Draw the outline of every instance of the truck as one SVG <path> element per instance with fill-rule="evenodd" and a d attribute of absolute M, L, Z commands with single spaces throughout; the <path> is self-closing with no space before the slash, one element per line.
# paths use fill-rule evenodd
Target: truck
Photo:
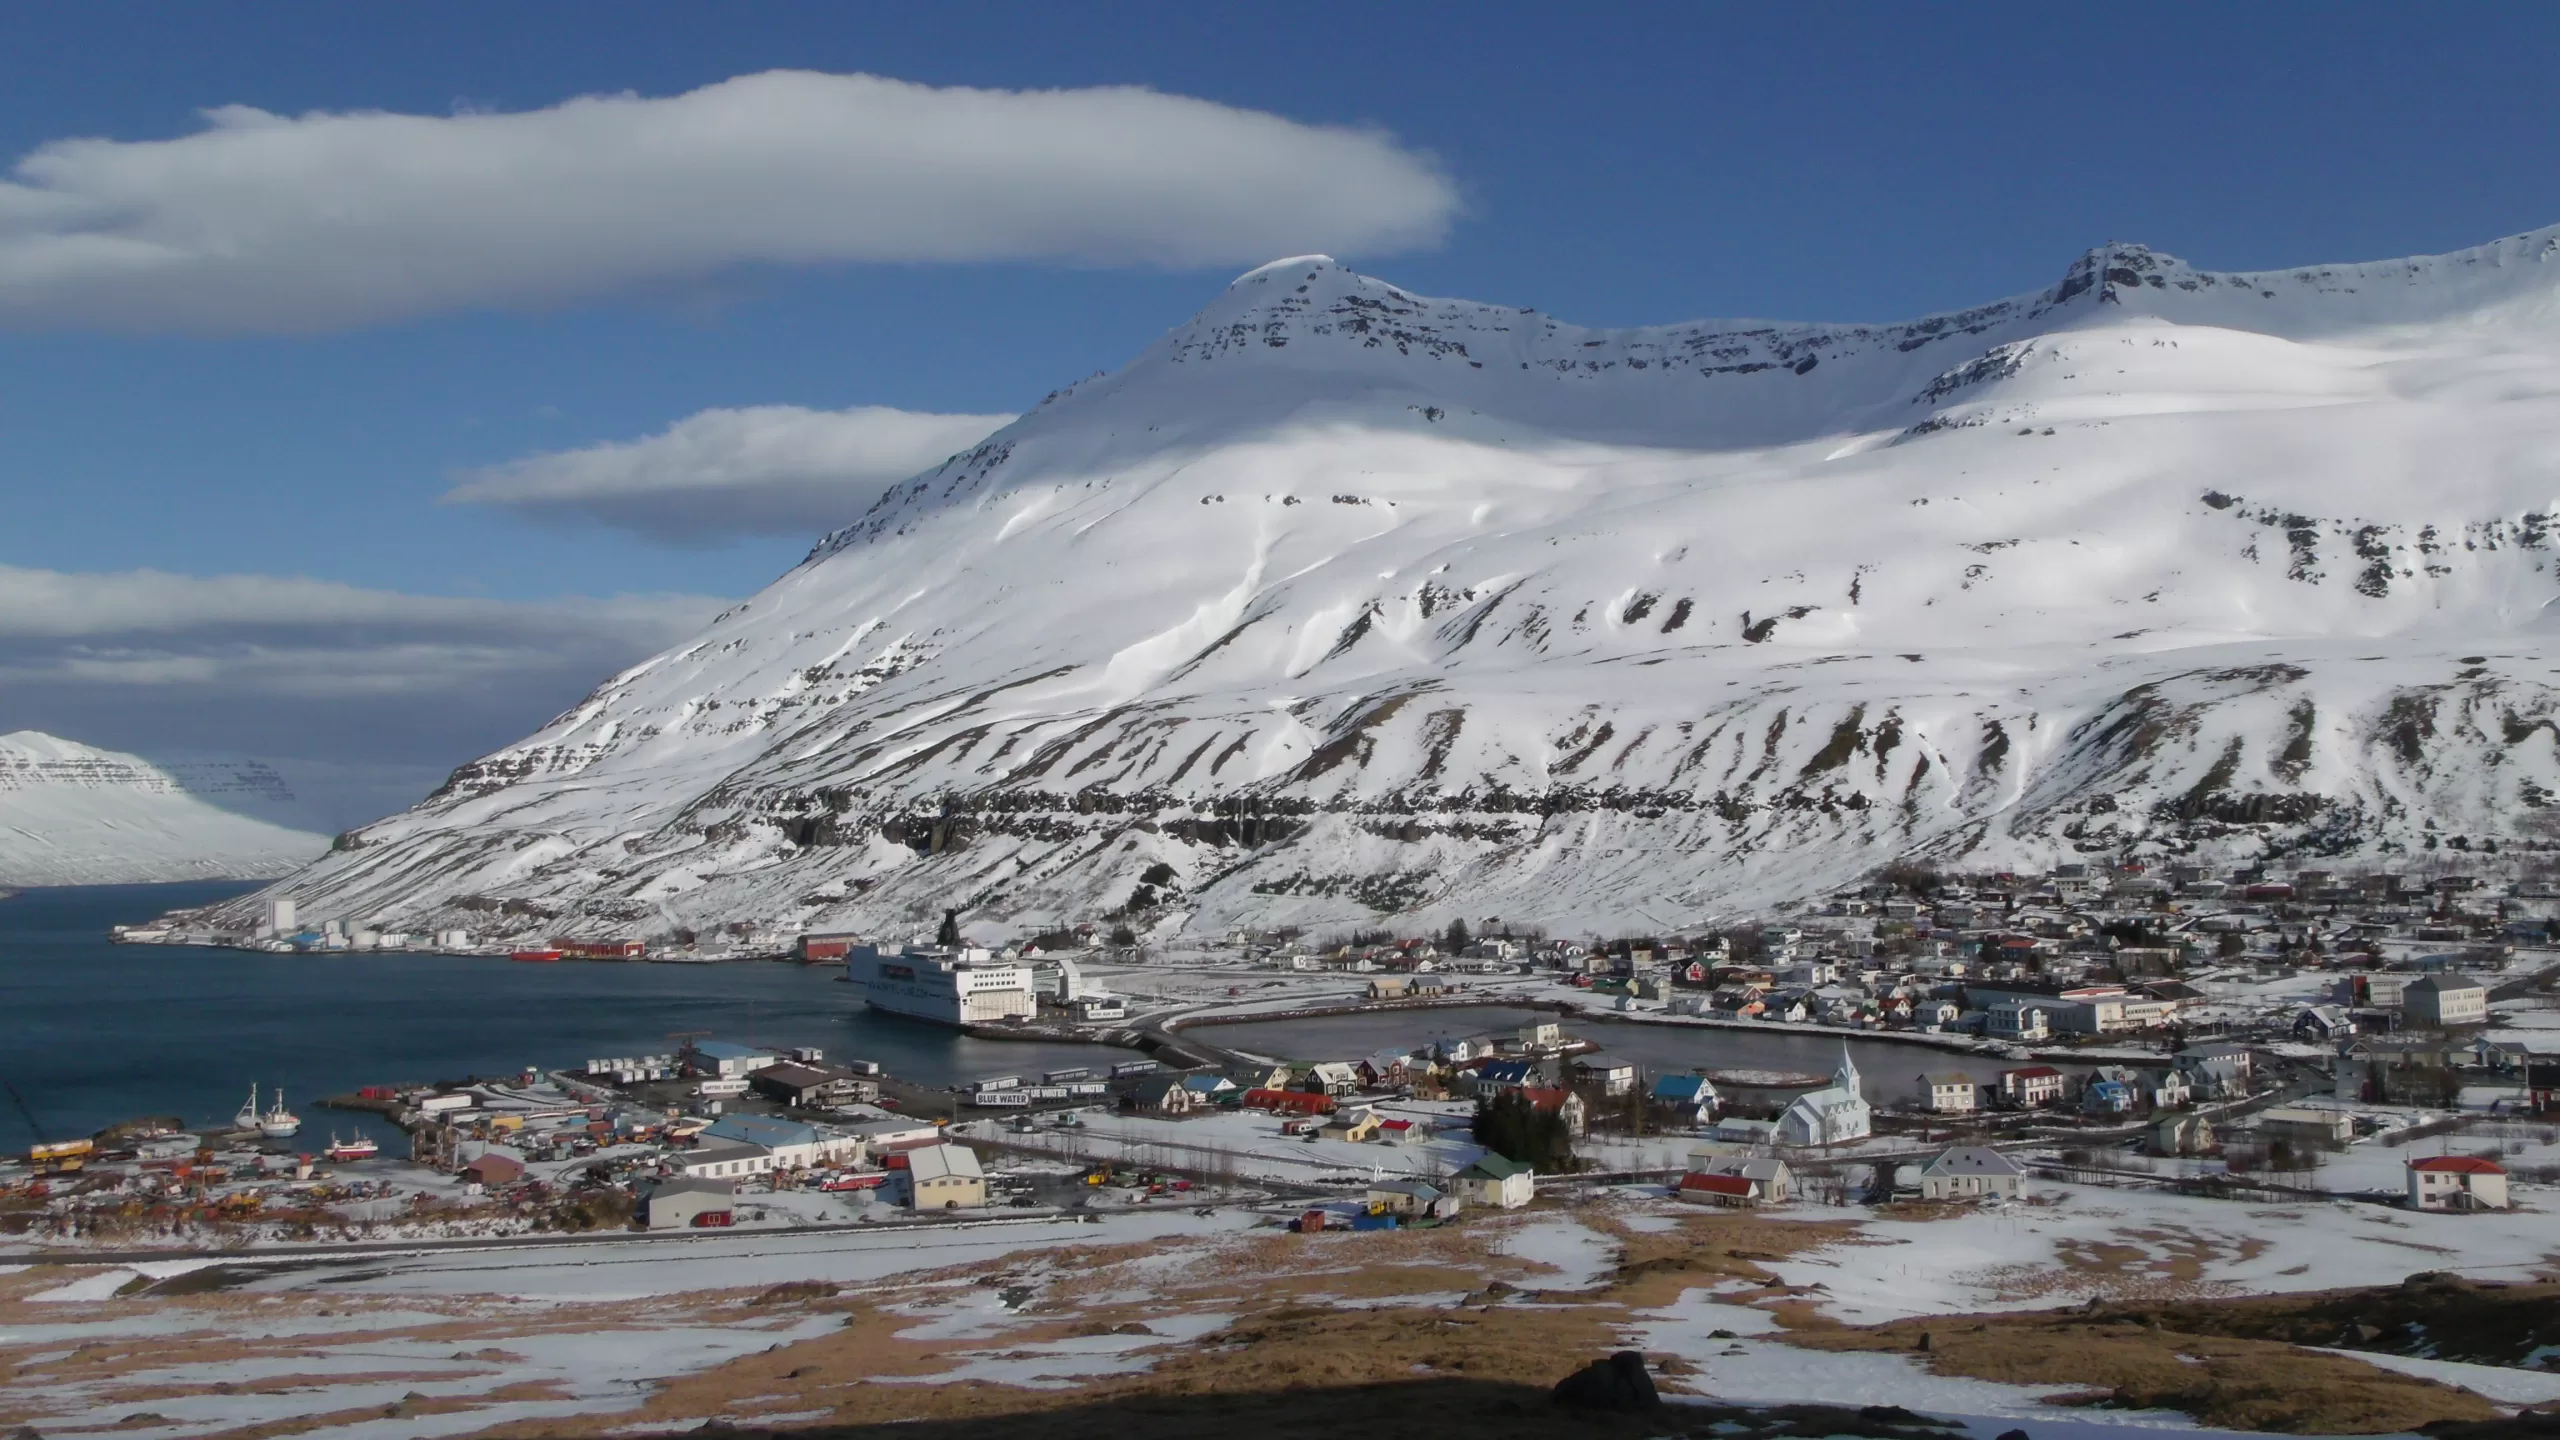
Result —
<path fill-rule="evenodd" d="M 975 1108 L 1017 1108 L 1029 1106 L 1032 1102 L 1030 1094 L 1021 1089 L 1004 1090 L 980 1090 L 973 1093 L 967 1103 Z"/>
<path fill-rule="evenodd" d="M 81 1139 L 36 1144 L 28 1153 L 29 1164 L 40 1174 L 67 1174 L 81 1171 L 95 1148 L 93 1140 Z"/>
<path fill-rule="evenodd" d="M 1112 1066 L 1110 1072 L 1112 1078 L 1124 1078 L 1157 1073 L 1164 1068 L 1160 1062 L 1150 1059 L 1142 1059 L 1117 1063 Z"/>

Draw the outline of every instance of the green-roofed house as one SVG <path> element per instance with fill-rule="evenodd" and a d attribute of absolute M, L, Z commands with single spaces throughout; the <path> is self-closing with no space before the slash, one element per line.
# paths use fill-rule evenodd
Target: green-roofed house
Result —
<path fill-rule="evenodd" d="M 1508 1209 L 1525 1207 L 1534 1197 L 1534 1171 L 1530 1165 L 1488 1152 L 1450 1178 L 1448 1189 L 1469 1202 L 1493 1208 Z"/>

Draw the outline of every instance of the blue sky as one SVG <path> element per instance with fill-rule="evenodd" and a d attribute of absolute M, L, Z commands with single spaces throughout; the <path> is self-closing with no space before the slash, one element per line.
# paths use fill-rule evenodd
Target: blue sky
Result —
<path fill-rule="evenodd" d="M 203 109 L 508 115 L 623 91 L 658 100 L 778 68 L 1002 91 L 1135 85 L 1295 123 L 1277 149 L 1318 145 L 1317 126 L 1374 129 L 1339 218 L 1294 225 L 1293 200 L 1235 201 L 1233 223 L 1180 208 L 1133 241 L 959 260 L 969 226 L 1051 224 L 958 207 L 945 230 L 886 261 L 852 258 L 649 264 L 607 286 L 516 270 L 508 238 L 424 239 L 391 270 L 453 262 L 441 300 L 336 294 L 325 314 L 299 311 L 295 279 L 320 270 L 284 218 L 251 232 L 285 259 L 211 321 L 197 298 L 246 283 L 218 267 L 174 290 L 57 280 L 11 241 L 123 226 L 117 191 L 68 220 L 31 207 L 83 186 L 171 186 L 218 210 L 227 176 L 18 171 L 20 210 L 0 189 L 0 515 L 0 708 L 0 730 L 26 725 L 129 748 L 258 752 L 382 771 L 356 809 L 534 726 L 613 668 L 680 634 L 694 611 L 623 595 L 738 596 L 793 563 L 829 502 L 802 486 L 743 537 L 690 511 L 453 502 L 450 491 L 526 457 L 641 439 L 714 407 L 794 406 L 1001 415 L 1133 354 L 1261 257 L 1254 237 L 1340 232 L 1344 260 L 1418 290 L 1521 304 L 1594 325 L 1702 318 L 1891 319 L 2044 287 L 2086 246 L 2133 238 L 2220 270 L 2443 251 L 2560 220 L 2560 106 L 2546 80 L 2560 18 L 2551 7 L 2159 6 L 2121 14 L 2063 7 L 1625 7 L 1596 20 L 1547 7 L 447 5 L 398 11 L 287 4 L 195 10 L 98 3 L 11 9 L 0 57 L 0 154 L 9 166 L 63 140 L 168 141 L 198 133 Z M 49 605 L 80 610 L 133 570 L 288 577 L 475 605 L 399 609 L 321 636 L 329 602 L 179 638 L 173 620 L 9 626 L 34 571 Z M 596 244 L 600 269 L 623 240 L 724 205 L 749 232 L 778 191 L 729 190 L 720 164 L 654 179 Z M 504 633 L 521 653 L 413 694 L 308 678 L 393 666 L 389 655 L 486 654 Z M 1067 203 L 1034 185 L 1024 209 Z"/>

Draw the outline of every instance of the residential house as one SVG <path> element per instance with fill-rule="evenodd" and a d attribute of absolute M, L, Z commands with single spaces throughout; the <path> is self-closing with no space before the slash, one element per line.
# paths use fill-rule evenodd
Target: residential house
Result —
<path fill-rule="evenodd" d="M 1389 1118 L 1380 1120 L 1375 1137 L 1379 1142 L 1394 1145 L 1408 1145 L 1427 1139 L 1430 1133 L 1429 1128 L 1406 1118 Z"/>
<path fill-rule="evenodd" d="M 1196 1093 L 1185 1085 L 1180 1075 L 1164 1075 L 1145 1078 L 1130 1092 L 1125 1103 L 1128 1108 L 1142 1114 L 1173 1118 L 1189 1114 L 1200 1102 Z"/>
<path fill-rule="evenodd" d="M 1355 1112 L 1338 1113 L 1318 1128 L 1320 1138 L 1360 1143 L 1377 1138 L 1382 1119 L 1375 1111 L 1364 1108 Z"/>
<path fill-rule="evenodd" d="M 1372 1213 L 1411 1218 L 1450 1218 L 1458 1213 L 1461 1203 L 1459 1198 L 1417 1178 L 1372 1183 L 1365 1192 L 1366 1205 Z"/>
<path fill-rule="evenodd" d="M 1195 1108 L 1219 1103 L 1240 1095 L 1239 1087 L 1224 1075 L 1211 1073 L 1188 1073 L 1180 1077 L 1181 1085 L 1192 1093 Z"/>
<path fill-rule="evenodd" d="M 2510 1208 L 2507 1172 L 2494 1161 L 2472 1156 L 2440 1155 L 2406 1161 L 2406 1199 L 2413 1208 L 2440 1211 L 2501 1210 Z"/>
<path fill-rule="evenodd" d="M 2066 1077 L 2054 1067 L 2038 1065 L 2002 1071 L 1998 1079 L 2001 1101 L 2014 1109 L 2033 1109 L 2060 1103 L 2066 1088 Z"/>
<path fill-rule="evenodd" d="M 1288 1066 L 1252 1063 L 1229 1066 L 1224 1073 L 1240 1090 L 1284 1090 L 1288 1088 L 1294 1074 Z"/>
<path fill-rule="evenodd" d="M 2139 1095 L 2128 1074 L 2117 1067 L 2102 1067 L 2101 1071 L 2092 1074 L 2082 1091 L 2082 1108 L 2085 1113 L 2100 1116 L 2119 1116 L 2131 1114 L 2139 1102 Z"/>
<path fill-rule="evenodd" d="M 1746 1208 L 1787 1203 L 1792 1193 L 1792 1173 L 1785 1160 L 1767 1157 L 1717 1156 L 1701 1158 L 1693 1169 L 1679 1181 L 1674 1193 L 1679 1199 L 1729 1208 Z"/>
<path fill-rule="evenodd" d="M 1573 1067 L 1578 1081 L 1583 1084 L 1597 1086 L 1604 1097 L 1617 1097 L 1632 1093 L 1637 1079 L 1636 1067 L 1626 1063 L 1596 1059 L 1584 1059 L 1575 1062 Z"/>
<path fill-rule="evenodd" d="M 1528 1060 L 1489 1060 L 1476 1065 L 1471 1070 L 1471 1088 L 1474 1094 L 1498 1094 L 1503 1091 L 1537 1086 L 1542 1078 L 1537 1062 Z"/>
<path fill-rule="evenodd" d="M 1409 1056 L 1395 1052 L 1381 1052 L 1354 1063 L 1362 1088 L 1372 1091 L 1393 1090 L 1409 1084 L 1411 1061 Z"/>
<path fill-rule="evenodd" d="M 1650 1093 L 1651 1102 L 1658 1107 L 1676 1109 L 1688 1124 L 1705 1125 L 1712 1122 L 1720 1097 L 1711 1081 L 1700 1075 L 1671 1075 L 1658 1078 Z"/>
<path fill-rule="evenodd" d="M 1535 1178 L 1532 1166 L 1488 1152 L 1450 1178 L 1451 1191 L 1470 1201 L 1493 1208 L 1510 1209 L 1525 1207 L 1534 1198 Z"/>
<path fill-rule="evenodd" d="M 1580 1095 L 1565 1089 L 1549 1087 L 1523 1087 L 1522 1093 L 1538 1111 L 1559 1113 L 1565 1121 L 1568 1135 L 1577 1141 L 1584 1135 L 1587 1123 L 1587 1107 Z"/>
<path fill-rule="evenodd" d="M 909 1178 L 911 1206 L 918 1211 L 983 1208 L 987 1199 L 986 1178 L 974 1151 L 956 1144 L 942 1143 L 921 1146 L 902 1152 Z"/>
<path fill-rule="evenodd" d="M 2173 1073 L 2182 1080 L 2195 1098 L 2210 1101 L 2241 1097 L 2248 1093 L 2251 1069 L 2248 1052 L 2237 1047 L 2215 1047 L 2180 1052 L 2173 1057 Z"/>
<path fill-rule="evenodd" d="M 1978 1109 L 1980 1085 L 1970 1076 L 1959 1072 L 1946 1072 L 1925 1076 L 1931 1112 L 1942 1114 L 1970 1114 Z"/>
<path fill-rule="evenodd" d="M 1361 1084 L 1357 1068 L 1346 1062 L 1321 1062 L 1311 1066 L 1303 1083 L 1304 1089 L 1338 1097 L 1357 1093 Z"/>
<path fill-rule="evenodd" d="M 2355 1023 L 2344 1006 L 2333 1004 L 2320 1004 L 2306 1007 L 2294 1015 L 2291 1028 L 2293 1039 L 2315 1043 L 2327 1043 L 2353 1035 L 2356 1031 Z"/>
<path fill-rule="evenodd" d="M 1939 1155 L 1920 1170 L 1923 1199 L 2015 1198 L 2024 1190 L 2025 1170 L 2009 1157 L 1988 1147 L 1957 1147 Z"/>

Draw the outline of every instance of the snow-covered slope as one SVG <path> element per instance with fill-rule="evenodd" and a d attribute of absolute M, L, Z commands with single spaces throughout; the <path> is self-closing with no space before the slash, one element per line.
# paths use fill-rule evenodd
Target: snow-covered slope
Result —
<path fill-rule="evenodd" d="M 1024 920 L 1090 918 L 1134 900 L 1161 923 L 1497 916 L 1611 930 L 1686 923 L 1809 891 L 1910 852 L 1975 863 L 2171 851 L 2353 857 L 2534 842 L 2560 774 L 2550 642 L 2560 471 L 2560 230 L 2442 257 L 2251 275 L 2208 274 L 2134 245 L 2090 251 L 2045 292 L 1896 326 L 1708 324 L 1595 332 L 1522 310 L 1420 298 L 1317 257 L 1257 269 L 1121 372 L 1063 391 L 980 446 L 905 484 L 695 641 L 607 681 L 583 704 L 287 883 L 309 912 L 644 933 L 729 922 L 891 927 L 961 904 Z"/>
<path fill-rule="evenodd" d="M 0 885 L 70 885 L 274 876 L 288 872 L 327 850 L 329 837 L 281 827 L 222 808 L 226 799 L 260 804 L 291 803 L 273 773 L 253 764 L 193 763 L 182 776 L 130 754 L 106 751 L 29 730 L 0 736 Z"/>

